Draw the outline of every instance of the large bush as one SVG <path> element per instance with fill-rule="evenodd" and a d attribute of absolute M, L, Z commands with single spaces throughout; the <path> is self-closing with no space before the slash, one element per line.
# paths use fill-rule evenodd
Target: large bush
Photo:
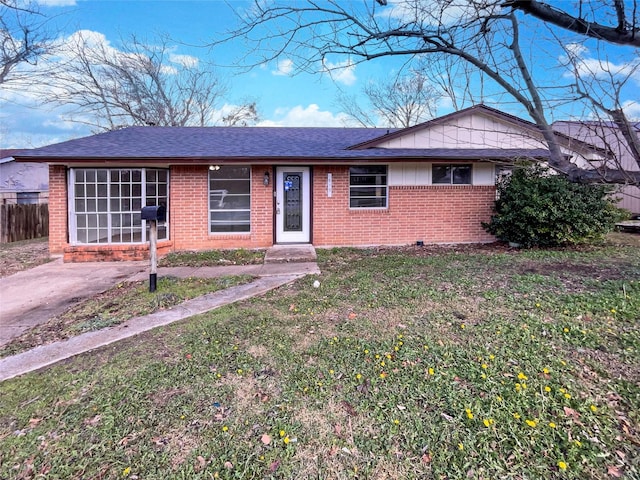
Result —
<path fill-rule="evenodd" d="M 614 190 L 611 186 L 601 185 L 588 185 L 571 183 L 564 176 L 551 174 L 541 167 L 523 167 L 515 169 L 513 173 L 501 181 L 498 186 L 499 197 L 494 206 L 495 213 L 489 223 L 483 223 L 483 228 L 501 240 L 515 243 L 525 247 L 539 246 L 546 247 L 592 242 L 600 239 L 614 228 L 616 223 L 624 216 L 623 211 L 615 206 L 615 200 L 611 196 Z"/>

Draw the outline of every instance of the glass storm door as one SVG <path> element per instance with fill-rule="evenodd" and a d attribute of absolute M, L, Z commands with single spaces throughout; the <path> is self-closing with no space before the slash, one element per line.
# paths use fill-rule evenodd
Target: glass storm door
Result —
<path fill-rule="evenodd" d="M 310 167 L 278 167 L 276 177 L 276 243 L 308 243 L 310 239 Z"/>

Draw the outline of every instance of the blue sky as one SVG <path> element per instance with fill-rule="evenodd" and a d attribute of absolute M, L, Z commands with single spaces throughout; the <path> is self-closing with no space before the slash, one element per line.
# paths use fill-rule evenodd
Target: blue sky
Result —
<path fill-rule="evenodd" d="M 213 42 L 238 25 L 233 9 L 241 11 L 251 3 L 243 0 L 210 0 L 202 1 L 180 0 L 39 0 L 44 13 L 52 17 L 63 39 L 81 30 L 90 32 L 116 49 L 120 40 L 134 34 L 146 40 L 165 34 L 173 38 L 173 53 L 180 55 L 190 55 L 215 63 L 220 76 L 225 79 L 230 89 L 224 100 L 232 104 L 239 103 L 248 98 L 257 101 L 262 125 L 312 126 L 344 126 L 345 119 L 337 100 L 339 91 L 352 95 L 361 92 L 364 83 L 372 79 L 390 79 L 403 65 L 403 58 L 387 59 L 357 64 L 341 70 L 332 79 L 327 75 L 295 73 L 296 66 L 287 57 L 258 66 L 248 71 L 233 67 L 239 63 L 257 61 L 250 53 L 256 46 L 241 37 L 211 49 L 195 46 Z M 87 127 L 65 121 L 61 110 L 35 105 L 28 92 L 10 92 L 0 104 L 0 148 L 30 148 L 91 134 L 91 130 Z M 525 118 L 520 107 L 511 101 L 492 105 Z M 438 116 L 452 111 L 450 103 L 443 101 L 438 109 Z M 542 52 L 554 63 L 561 52 Z M 347 58 L 335 58 L 335 63 L 348 62 Z"/>

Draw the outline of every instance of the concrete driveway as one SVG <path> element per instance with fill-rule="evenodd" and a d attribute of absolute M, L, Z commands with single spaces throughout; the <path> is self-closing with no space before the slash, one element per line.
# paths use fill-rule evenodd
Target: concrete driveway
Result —
<path fill-rule="evenodd" d="M 61 313 L 70 306 L 84 299 L 106 290 L 136 274 L 148 270 L 150 262 L 119 262 L 63 263 L 60 258 L 52 262 L 21 272 L 0 279 L 0 346 L 4 345 L 24 331 L 38 324 L 46 322 L 51 317 Z"/>

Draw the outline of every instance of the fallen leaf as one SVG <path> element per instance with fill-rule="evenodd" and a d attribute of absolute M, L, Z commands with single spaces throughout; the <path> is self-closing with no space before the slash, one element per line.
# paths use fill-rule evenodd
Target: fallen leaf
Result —
<path fill-rule="evenodd" d="M 619 478 L 623 476 L 623 472 L 621 468 L 617 466 L 609 466 L 607 469 L 607 474 L 615 478 Z"/>
<path fill-rule="evenodd" d="M 196 471 L 199 471 L 205 468 L 207 464 L 206 460 L 201 456 L 197 456 L 196 459 L 198 463 L 196 466 Z"/>
<path fill-rule="evenodd" d="M 357 412 L 353 406 L 348 402 L 344 400 L 341 403 L 341 404 L 346 411 L 350 416 L 356 416 L 358 415 Z"/>
<path fill-rule="evenodd" d="M 421 461 L 423 464 L 427 464 L 431 463 L 432 459 L 432 458 L 431 454 L 430 454 L 424 453 L 421 458 Z"/>
<path fill-rule="evenodd" d="M 294 311 L 296 307 L 295 304 L 290 304 L 289 309 L 289 311 Z"/>
<path fill-rule="evenodd" d="M 351 320 L 355 319 L 357 316 L 358 315 L 352 312 L 350 314 L 349 312 L 348 318 Z"/>
<path fill-rule="evenodd" d="M 334 427 L 334 431 L 337 436 L 340 436 L 341 434 L 341 429 L 342 429 L 340 424 L 336 424 Z"/>
<path fill-rule="evenodd" d="M 42 420 L 42 418 L 31 418 L 29 421 L 29 427 L 33 428 L 39 424 Z"/>
<path fill-rule="evenodd" d="M 95 426 L 96 425 L 100 422 L 101 418 L 101 415 L 99 414 L 97 415 L 96 415 L 90 419 L 86 419 L 84 422 L 85 425 Z"/>
<path fill-rule="evenodd" d="M 280 465 L 280 461 L 279 460 L 275 460 L 270 464 L 269 469 L 270 472 L 273 473 L 278 469 Z"/>
<path fill-rule="evenodd" d="M 575 410 L 571 408 L 564 406 L 566 407 L 563 407 L 565 415 L 572 418 L 577 419 L 580 417 L 580 413 Z"/>
<path fill-rule="evenodd" d="M 272 440 L 270 435 L 266 434 L 263 434 L 261 438 L 261 440 L 264 445 L 268 445 L 270 444 Z"/>
<path fill-rule="evenodd" d="M 231 462 L 227 461 L 224 463 L 224 467 L 228 469 L 229 470 L 233 469 L 233 464 Z"/>

